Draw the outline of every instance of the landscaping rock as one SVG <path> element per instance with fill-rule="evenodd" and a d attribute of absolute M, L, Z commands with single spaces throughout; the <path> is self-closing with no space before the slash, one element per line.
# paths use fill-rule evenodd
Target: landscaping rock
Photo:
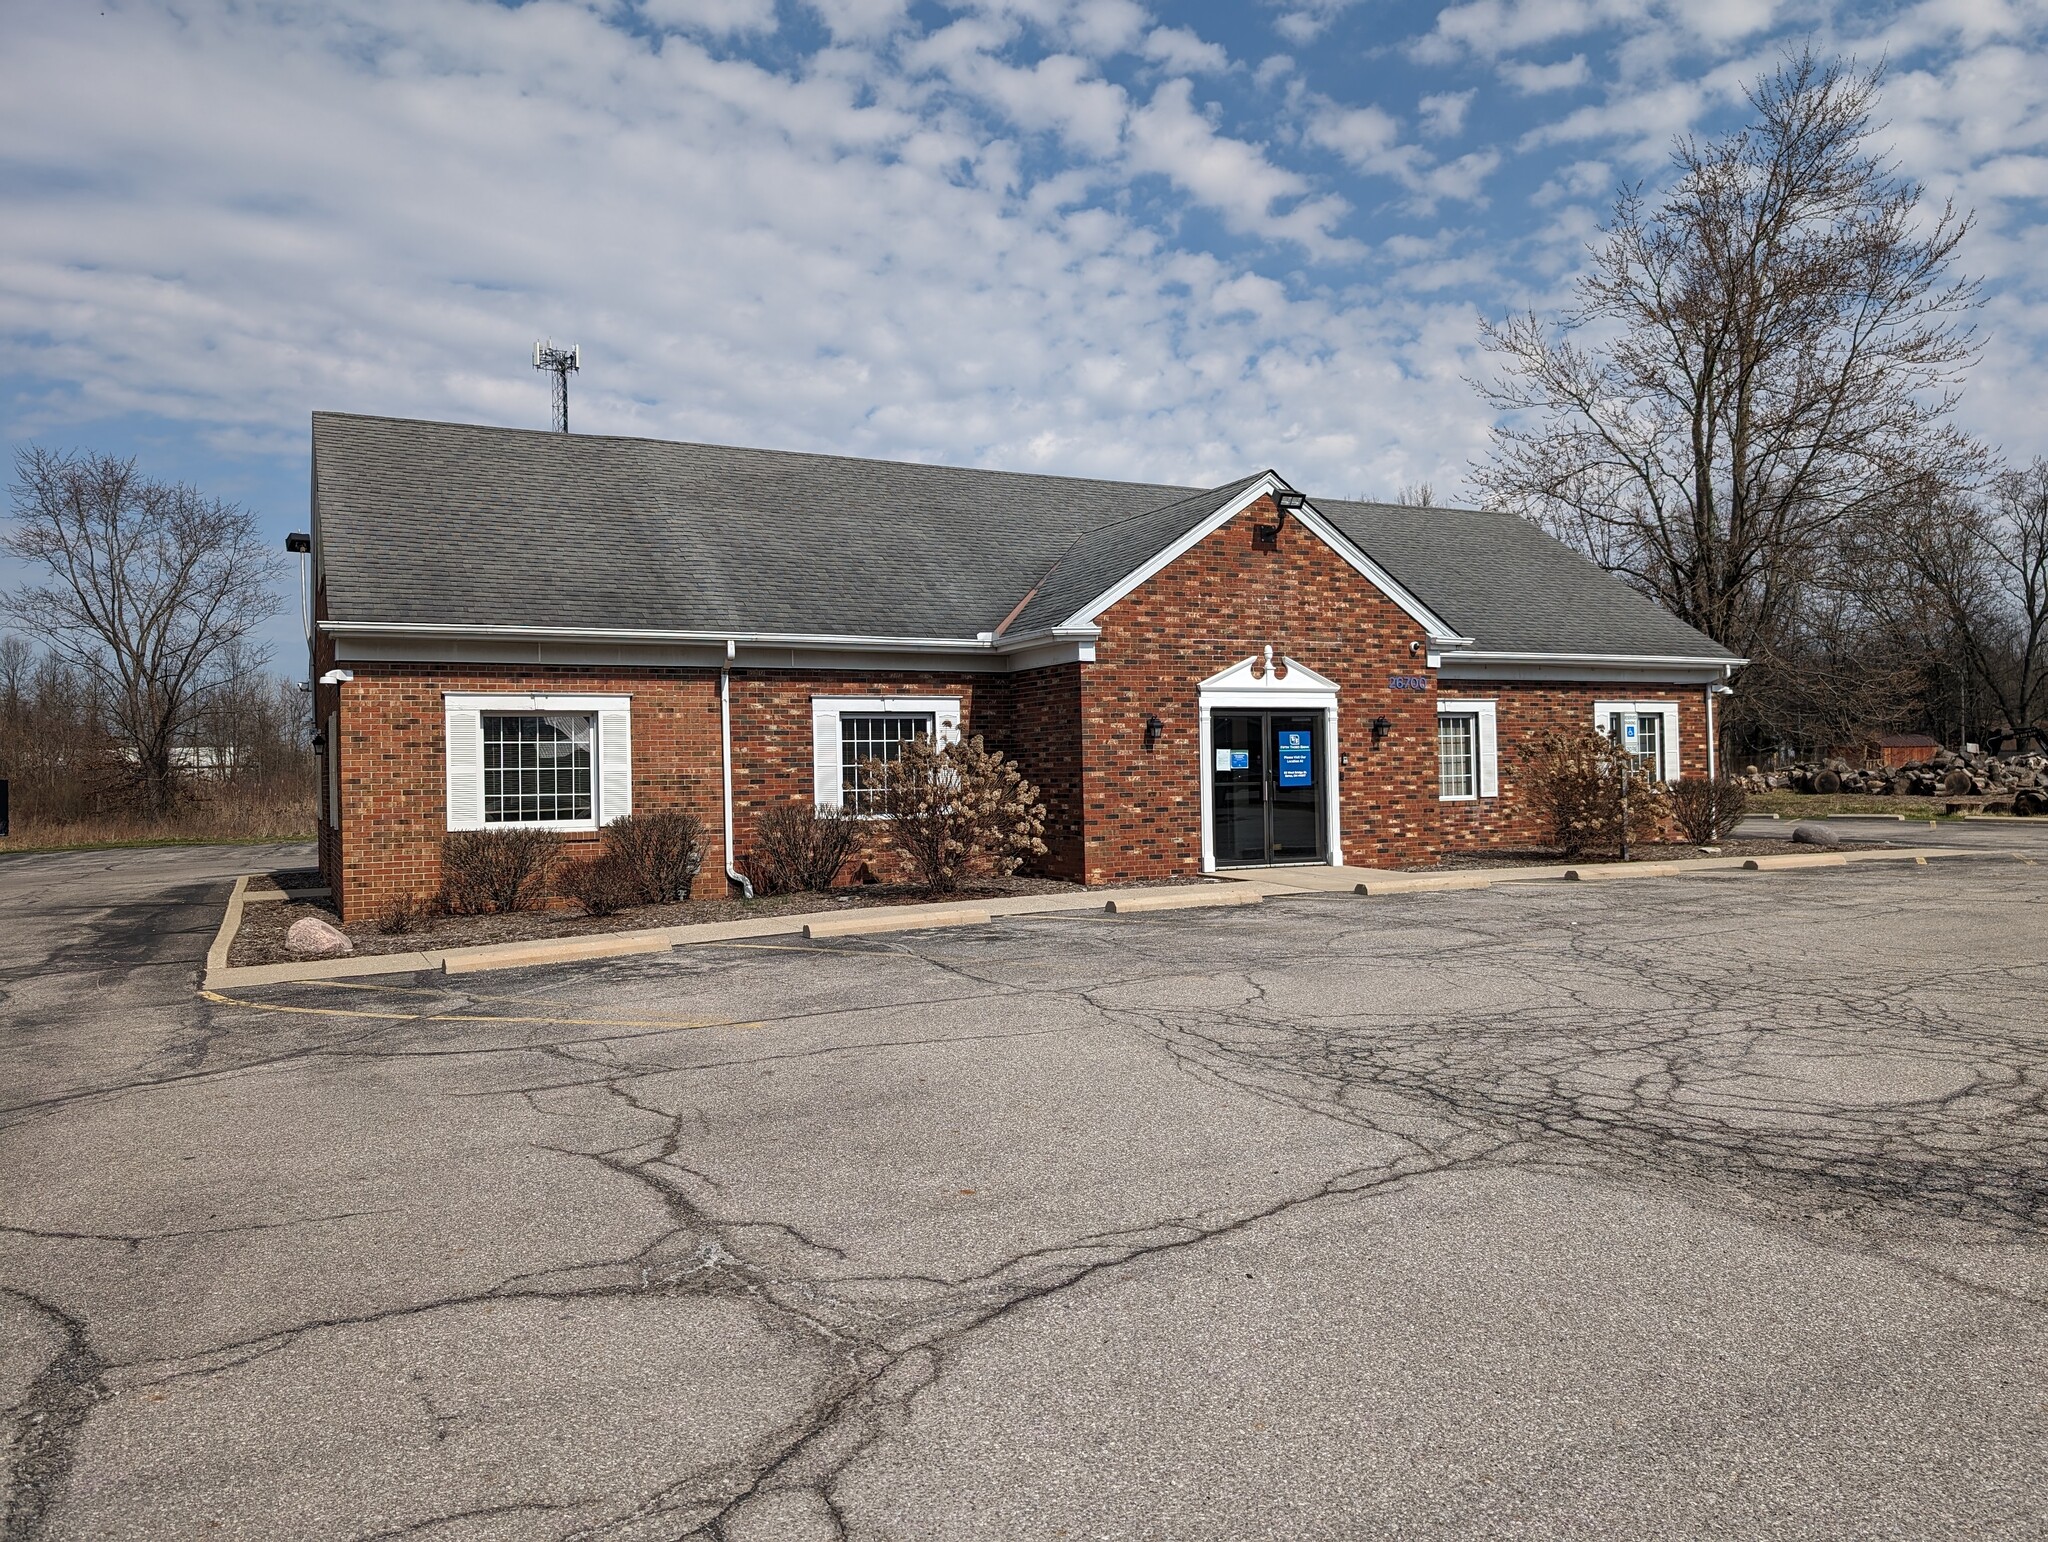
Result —
<path fill-rule="evenodd" d="M 1791 837 L 1793 842 L 1827 849 L 1838 849 L 1841 845 L 1841 838 L 1835 831 L 1825 826 L 1811 823 L 1800 823 L 1794 827 Z"/>
<path fill-rule="evenodd" d="M 294 922 L 286 934 L 286 946 L 292 953 L 308 956 L 338 956 L 353 953 L 353 945 L 345 933 L 333 925 L 315 916 L 305 916 Z"/>

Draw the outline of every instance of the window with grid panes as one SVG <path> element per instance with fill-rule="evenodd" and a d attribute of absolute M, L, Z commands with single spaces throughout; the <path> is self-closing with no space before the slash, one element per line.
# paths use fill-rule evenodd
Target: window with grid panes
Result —
<path fill-rule="evenodd" d="M 883 714 L 844 714 L 841 718 L 841 762 L 843 807 L 854 813 L 880 812 L 879 789 L 871 786 L 861 773 L 864 761 L 893 762 L 899 755 L 903 744 L 916 737 L 930 737 L 935 731 L 935 715 L 928 713 L 891 713 Z"/>
<path fill-rule="evenodd" d="M 486 824 L 547 824 L 592 821 L 594 714 L 522 715 L 484 714 L 481 718 L 483 761 L 484 820 Z"/>
<path fill-rule="evenodd" d="M 1664 718 L 1660 713 L 1640 712 L 1636 714 L 1638 732 L 1635 773 L 1660 782 L 1665 779 L 1663 738 Z M 1614 712 L 1609 718 L 1609 736 L 1615 744 L 1623 743 L 1622 714 Z"/>
<path fill-rule="evenodd" d="M 1477 796 L 1478 722 L 1477 714 L 1444 714 L 1439 717 L 1439 789 L 1441 798 L 1472 798 Z"/>

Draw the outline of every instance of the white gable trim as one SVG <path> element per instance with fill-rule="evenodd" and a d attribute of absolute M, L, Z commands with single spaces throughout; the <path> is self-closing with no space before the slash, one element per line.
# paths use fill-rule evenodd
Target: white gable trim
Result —
<path fill-rule="evenodd" d="M 1269 471 L 1212 514 L 1053 629 L 1053 634 L 1094 626 L 1103 612 L 1144 584 L 1264 496 L 1289 485 Z M 1473 640 L 1462 636 L 1337 531 L 1309 505 L 1290 515 L 1356 572 L 1368 580 L 1424 629 L 1431 643 L 1447 647 L 1468 644 Z"/>

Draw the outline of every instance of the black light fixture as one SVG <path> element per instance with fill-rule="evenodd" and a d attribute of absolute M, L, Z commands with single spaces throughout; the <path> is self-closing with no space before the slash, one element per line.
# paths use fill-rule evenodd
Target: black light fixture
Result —
<path fill-rule="evenodd" d="M 1166 724 L 1157 714 L 1147 715 L 1144 726 L 1144 747 L 1148 750 L 1152 750 L 1162 735 Z"/>
<path fill-rule="evenodd" d="M 306 554 L 311 552 L 311 539 L 309 533 L 293 531 L 286 536 L 285 547 L 288 553 Z"/>
<path fill-rule="evenodd" d="M 1392 726 L 1391 720 L 1384 716 L 1376 716 L 1371 723 L 1372 738 L 1375 746 L 1379 745 L 1390 735 Z"/>
<path fill-rule="evenodd" d="M 1298 512 L 1307 505 L 1306 495 L 1293 489 L 1279 489 L 1273 495 L 1273 501 L 1283 525 L 1288 514 Z"/>

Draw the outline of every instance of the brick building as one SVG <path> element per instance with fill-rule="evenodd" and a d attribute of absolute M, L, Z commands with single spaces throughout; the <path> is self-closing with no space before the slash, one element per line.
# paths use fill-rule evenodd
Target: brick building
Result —
<path fill-rule="evenodd" d="M 1307 499 L 1272 470 L 1202 489 L 316 413 L 312 481 L 315 701 L 323 768 L 321 864 L 347 917 L 438 888 L 440 840 L 450 830 L 540 822 L 594 844 L 602 823 L 627 811 L 680 806 L 700 813 L 715 840 L 697 892 L 717 895 L 744 876 L 761 812 L 784 802 L 861 806 L 858 764 L 914 733 L 977 734 L 1018 761 L 1048 804 L 1046 873 L 1096 884 L 1284 862 L 1428 863 L 1446 852 L 1535 837 L 1516 795 L 1517 752 L 1557 726 L 1638 713 L 1646 768 L 1662 778 L 1712 771 L 1714 692 L 1741 661 L 1521 520 L 1502 514 Z"/>

